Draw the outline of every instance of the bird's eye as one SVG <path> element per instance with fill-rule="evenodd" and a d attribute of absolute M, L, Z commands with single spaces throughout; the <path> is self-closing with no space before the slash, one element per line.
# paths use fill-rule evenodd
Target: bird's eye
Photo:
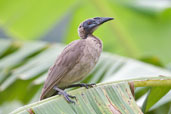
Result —
<path fill-rule="evenodd" d="M 89 21 L 88 24 L 89 25 L 93 22 Z"/>

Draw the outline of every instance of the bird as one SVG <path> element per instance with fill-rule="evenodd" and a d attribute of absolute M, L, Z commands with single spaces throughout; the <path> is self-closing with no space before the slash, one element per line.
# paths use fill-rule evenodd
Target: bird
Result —
<path fill-rule="evenodd" d="M 84 21 L 79 25 L 78 30 L 78 34 L 80 38 L 80 39 L 74 41 L 67 45 L 61 53 L 57 58 L 55 62 L 50 69 L 49 69 L 47 78 L 45 81 L 40 98 L 40 100 L 42 100 L 55 95 L 63 95 L 65 99 L 69 102 L 74 103 L 74 101 L 70 99 L 72 98 L 76 98 L 75 96 L 69 95 L 66 91 L 65 93 L 64 89 L 72 87 L 84 87 L 88 88 L 90 86 L 91 88 L 93 84 L 88 84 L 82 83 L 74 84 L 84 79 L 92 70 L 95 66 L 98 61 L 102 51 L 102 46 L 103 48 L 102 42 L 100 39 L 93 35 L 93 32 L 101 25 L 106 22 L 114 19 L 115 18 L 107 17 L 94 17 L 96 18 L 91 18 Z"/>

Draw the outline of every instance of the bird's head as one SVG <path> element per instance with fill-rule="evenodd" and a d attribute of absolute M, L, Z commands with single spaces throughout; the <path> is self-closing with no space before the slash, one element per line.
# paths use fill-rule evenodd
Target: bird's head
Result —
<path fill-rule="evenodd" d="M 105 17 L 97 17 L 89 19 L 88 19 L 83 22 L 79 25 L 78 31 L 80 38 L 84 39 L 89 35 L 93 33 L 100 25 L 106 22 L 114 19 L 115 18 Z"/>

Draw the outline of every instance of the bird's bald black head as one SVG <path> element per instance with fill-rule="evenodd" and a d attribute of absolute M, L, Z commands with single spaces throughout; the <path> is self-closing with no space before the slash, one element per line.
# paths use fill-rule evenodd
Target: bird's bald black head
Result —
<path fill-rule="evenodd" d="M 85 39 L 88 35 L 93 33 L 96 28 L 100 25 L 110 20 L 113 20 L 115 18 L 105 17 L 94 17 L 96 18 L 88 19 L 80 24 L 78 31 L 81 38 Z"/>

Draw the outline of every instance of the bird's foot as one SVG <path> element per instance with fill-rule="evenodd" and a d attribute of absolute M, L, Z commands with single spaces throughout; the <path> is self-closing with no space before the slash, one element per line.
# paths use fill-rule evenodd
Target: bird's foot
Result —
<path fill-rule="evenodd" d="M 64 90 L 63 92 L 59 92 L 59 95 L 63 95 L 66 100 L 70 103 L 74 103 L 75 105 L 75 102 L 69 98 L 75 98 L 77 97 L 67 94 Z"/>
<path fill-rule="evenodd" d="M 55 86 L 54 88 L 57 92 L 58 91 L 59 96 L 60 95 L 63 95 L 66 100 L 70 103 L 74 103 L 75 105 L 75 102 L 69 98 L 73 98 L 76 99 L 76 97 L 71 95 L 67 94 L 67 92 L 63 91 L 65 90 L 59 89 L 59 88 Z"/>
<path fill-rule="evenodd" d="M 67 88 L 76 87 L 85 87 L 87 89 L 90 87 L 92 87 L 97 84 L 94 83 L 90 84 L 81 83 L 79 84 L 74 84 L 67 87 Z"/>

